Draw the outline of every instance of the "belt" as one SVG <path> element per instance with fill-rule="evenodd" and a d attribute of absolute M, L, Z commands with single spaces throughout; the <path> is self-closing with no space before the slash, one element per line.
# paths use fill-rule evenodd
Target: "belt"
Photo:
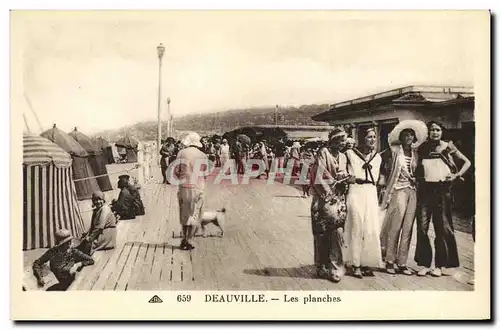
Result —
<path fill-rule="evenodd" d="M 375 183 L 371 181 L 367 180 L 359 179 L 355 179 L 355 183 L 360 185 L 364 184 L 368 184 L 375 185 Z"/>

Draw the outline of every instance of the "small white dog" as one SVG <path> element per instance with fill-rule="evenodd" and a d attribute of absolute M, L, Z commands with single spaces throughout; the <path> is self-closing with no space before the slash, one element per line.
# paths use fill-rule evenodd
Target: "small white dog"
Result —
<path fill-rule="evenodd" d="M 200 222 L 200 226 L 202 230 L 202 236 L 206 238 L 206 232 L 205 234 L 206 226 L 207 225 L 211 223 L 220 229 L 220 236 L 222 237 L 224 233 L 223 226 L 225 222 L 225 216 L 226 210 L 227 209 L 223 208 L 222 209 L 214 211 L 207 211 L 203 212 L 202 218 Z M 195 232 L 195 236 L 198 229 L 199 227 L 197 227 Z"/>

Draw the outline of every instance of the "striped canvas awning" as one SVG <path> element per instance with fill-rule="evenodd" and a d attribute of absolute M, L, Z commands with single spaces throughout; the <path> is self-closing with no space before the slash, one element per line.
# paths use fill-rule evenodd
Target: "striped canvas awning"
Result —
<path fill-rule="evenodd" d="M 23 165 L 46 165 L 52 163 L 58 167 L 69 167 L 72 163 L 72 159 L 70 155 L 57 145 L 49 140 L 38 135 L 24 134 L 23 137 Z"/>

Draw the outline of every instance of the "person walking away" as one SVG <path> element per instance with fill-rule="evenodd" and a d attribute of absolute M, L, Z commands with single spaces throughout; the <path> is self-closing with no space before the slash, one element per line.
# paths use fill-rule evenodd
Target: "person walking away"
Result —
<path fill-rule="evenodd" d="M 208 165 L 208 159 L 206 154 L 201 151 L 202 145 L 200 141 L 200 136 L 194 132 L 190 132 L 183 138 L 182 144 L 187 147 L 179 151 L 177 158 L 181 162 L 176 168 L 175 175 L 181 182 L 178 189 L 178 200 L 180 211 L 180 223 L 182 227 L 183 236 L 180 246 L 181 250 L 192 250 L 194 247 L 191 242 L 193 237 L 195 228 L 199 225 L 202 216 L 204 201 L 205 179 L 201 172 L 206 170 L 206 165 Z"/>
<path fill-rule="evenodd" d="M 167 172 L 169 156 L 170 156 L 168 150 L 167 141 L 162 141 L 162 146 L 160 150 L 160 157 L 161 155 L 160 163 L 161 171 L 163 179 L 163 184 L 168 184 L 167 177 Z"/>
<path fill-rule="evenodd" d="M 212 141 L 208 141 L 207 147 L 208 153 L 207 151 L 208 159 L 215 164 L 216 160 L 216 150 L 214 145 Z"/>
<path fill-rule="evenodd" d="M 345 242 L 347 247 L 345 250 L 345 257 L 346 263 L 352 267 L 353 276 L 359 278 L 366 276 L 374 276 L 373 269 L 383 267 L 381 253 L 379 208 L 377 194 L 377 186 L 381 164 L 381 156 L 376 152 L 377 136 L 374 128 L 368 128 L 365 133 L 364 142 L 360 150 L 355 148 L 351 150 L 346 151 L 347 160 L 348 164 L 347 168 L 349 173 L 355 178 L 354 183 L 350 184 L 347 196 L 347 218 L 345 228 Z"/>
<path fill-rule="evenodd" d="M 106 202 L 104 194 L 102 191 L 95 191 L 92 195 L 93 212 L 92 215 L 90 228 L 88 232 L 82 237 L 82 241 L 78 249 L 90 255 L 97 251 L 114 249 L 116 245 L 116 240 L 117 232 L 116 228 L 117 224 L 117 220 L 110 207 Z"/>
<path fill-rule="evenodd" d="M 230 148 L 227 139 L 223 139 L 222 142 L 222 144 L 220 148 L 220 155 L 221 169 L 223 169 L 225 165 L 229 162 L 230 158 Z M 227 174 L 227 173 L 228 172 L 224 173 Z"/>
<path fill-rule="evenodd" d="M 263 167 L 267 179 L 269 176 L 269 169 L 268 154 L 266 145 L 264 140 L 257 144 L 257 152 L 256 154 L 257 158 L 262 160 Z M 260 179 L 262 173 L 256 178 Z"/>
<path fill-rule="evenodd" d="M 117 186 L 120 190 L 120 192 L 117 200 L 115 199 L 112 201 L 111 206 L 112 211 L 118 215 L 120 220 L 129 220 L 137 218 L 135 212 L 134 198 L 131 193 L 130 189 L 130 185 L 128 183 L 129 175 L 120 175 Z"/>
<path fill-rule="evenodd" d="M 303 151 L 301 154 L 301 162 L 302 166 L 307 168 L 306 177 L 304 178 L 300 178 L 301 180 L 299 181 L 306 181 L 311 179 L 311 169 L 313 165 L 315 160 L 314 156 L 310 147 L 306 145 L 306 146 L 303 147 Z M 310 196 L 310 189 L 311 185 L 309 184 L 303 184 L 302 187 L 303 198 Z M 300 173 L 302 176 L 302 170 L 301 168 Z"/>
<path fill-rule="evenodd" d="M 389 135 L 390 153 L 386 161 L 382 161 L 383 175 L 380 181 L 384 181 L 385 190 L 382 199 L 381 209 L 387 209 L 381 232 L 381 243 L 382 255 L 385 260 L 387 273 L 394 275 L 396 271 L 409 276 L 414 274 L 407 266 L 408 255 L 411 241 L 412 232 L 416 214 L 417 198 L 415 172 L 418 162 L 418 154 L 416 149 L 427 137 L 427 128 L 424 122 L 416 120 L 407 120 L 399 123 Z"/>
<path fill-rule="evenodd" d="M 214 144 L 215 152 L 215 167 L 221 167 L 221 144 L 220 140 L 217 139 Z"/>
<path fill-rule="evenodd" d="M 297 176 L 299 171 L 300 171 L 300 149 L 301 147 L 300 142 L 296 141 L 292 144 L 290 155 L 291 156 L 290 161 L 294 162 L 293 163 L 292 176 Z"/>
<path fill-rule="evenodd" d="M 275 147 L 275 156 L 277 161 L 277 165 L 278 167 L 276 172 L 278 173 L 282 173 L 284 169 L 285 151 L 285 144 L 283 140 L 283 138 L 280 138 L 276 144 Z"/>
<path fill-rule="evenodd" d="M 93 265 L 94 261 L 92 257 L 79 250 L 72 246 L 72 242 L 73 238 L 70 232 L 66 229 L 60 229 L 55 232 L 56 245 L 45 252 L 41 257 L 34 261 L 33 266 L 32 264 L 33 273 L 37 281 L 38 286 L 43 287 L 45 284 L 42 273 L 42 266 L 48 262 L 51 270 L 59 283 L 47 289 L 47 291 L 66 291 L 75 279 L 76 269 L 78 265 L 84 266 Z"/>
<path fill-rule="evenodd" d="M 419 276 L 425 276 L 430 272 L 431 276 L 440 277 L 447 268 L 454 268 L 459 266 L 459 259 L 453 225 L 452 210 L 452 200 L 451 189 L 454 182 L 462 178 L 471 165 L 470 161 L 459 151 L 451 141 L 445 143 L 442 138 L 445 128 L 440 122 L 432 121 L 427 124 L 429 132 L 427 141 L 420 146 L 418 151 L 420 158 L 417 174 L 418 185 L 417 210 L 417 239 L 415 260 L 421 268 L 418 273 Z M 433 254 L 428 233 L 431 217 L 435 233 L 434 245 L 435 249 L 435 270 L 430 270 Z M 457 160 L 463 163 L 462 167 L 458 171 L 455 161 Z"/>
<path fill-rule="evenodd" d="M 311 206 L 311 221 L 313 237 L 314 257 L 314 263 L 316 268 L 317 276 L 335 282 L 339 282 L 343 276 L 345 272 L 342 248 L 343 244 L 343 221 L 345 221 L 345 186 L 340 180 L 347 180 L 347 157 L 339 151 L 344 148 L 346 133 L 342 128 L 334 128 L 329 135 L 329 145 L 320 149 L 311 170 L 312 199 Z M 332 204 L 341 206 L 335 213 L 335 217 L 330 216 Z"/>
<path fill-rule="evenodd" d="M 237 145 L 239 149 L 239 154 L 238 152 L 239 157 L 238 168 L 238 174 L 245 174 L 246 169 L 246 165 L 249 154 L 249 147 L 246 143 L 238 142 Z"/>

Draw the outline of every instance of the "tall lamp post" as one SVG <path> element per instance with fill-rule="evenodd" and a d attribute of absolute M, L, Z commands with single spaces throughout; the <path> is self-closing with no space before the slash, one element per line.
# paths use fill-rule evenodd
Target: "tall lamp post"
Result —
<path fill-rule="evenodd" d="M 157 116 L 158 114 L 158 127 L 157 146 L 157 150 L 158 154 L 159 154 L 161 147 L 161 76 L 162 60 L 165 50 L 165 48 L 161 42 L 157 47 L 157 51 L 159 62 L 159 66 L 158 87 L 158 107 L 157 112 L 158 110 Z"/>
<path fill-rule="evenodd" d="M 167 99 L 167 136 L 170 137 L 172 136 L 171 127 L 171 119 L 170 104 L 171 100 L 169 96 Z"/>
<path fill-rule="evenodd" d="M 170 116 L 170 131 L 173 138 L 174 135 L 173 125 L 174 119 L 172 113 Z"/>
<path fill-rule="evenodd" d="M 275 112 L 275 126 L 278 126 L 278 111 L 279 107 L 280 106 L 276 105 Z"/>

